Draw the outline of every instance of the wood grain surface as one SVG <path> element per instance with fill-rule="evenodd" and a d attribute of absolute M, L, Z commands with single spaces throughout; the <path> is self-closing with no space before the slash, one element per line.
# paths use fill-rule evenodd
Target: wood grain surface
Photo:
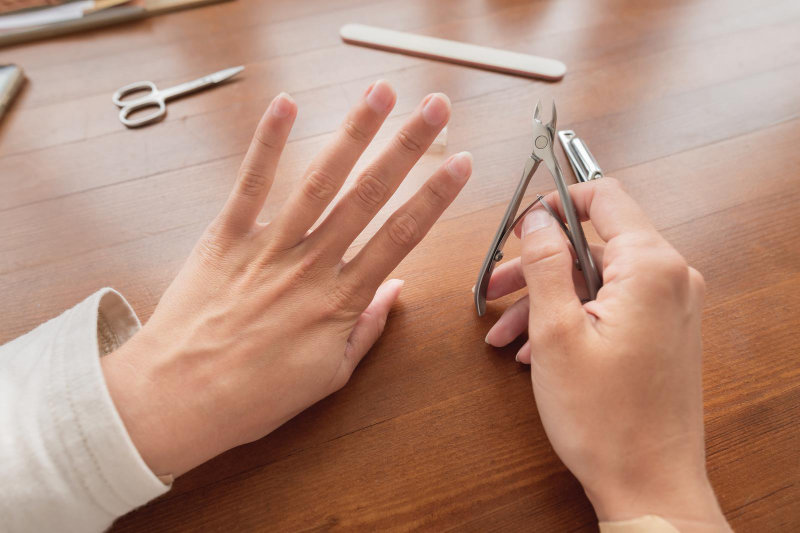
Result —
<path fill-rule="evenodd" d="M 388 205 L 356 242 L 357 247 L 451 153 L 470 149 L 476 158 L 473 179 L 425 240 L 395 271 L 408 282 L 383 336 L 342 391 L 317 404 L 264 439 L 226 453 L 178 479 L 169 493 L 116 522 L 116 531 L 272 530 L 592 531 L 597 521 L 580 487 L 552 451 L 538 419 L 527 370 L 513 361 L 516 348 L 492 349 L 482 339 L 511 298 L 492 304 L 485 318 L 475 316 L 470 289 L 530 148 L 530 116 L 536 100 L 558 100 L 560 126 L 577 130 L 608 174 L 619 178 L 669 240 L 705 275 L 709 287 L 704 319 L 707 448 L 710 476 L 729 521 L 739 531 L 800 531 L 800 155 L 800 2 L 751 0 L 566 0 L 559 2 L 500 0 L 343 0 L 314 2 L 238 0 L 81 35 L 0 49 L 0 63 L 18 62 L 30 79 L 0 127 L 0 343 L 15 338 L 106 285 L 121 290 L 145 320 L 200 233 L 224 201 L 260 113 L 277 91 L 291 92 L 301 110 L 263 216 L 268 219 L 366 86 L 379 77 L 389 80 L 399 92 L 398 105 L 366 157 L 375 152 L 423 95 L 435 91 L 447 92 L 454 104 L 446 149 L 427 153 Z M 346 45 L 339 41 L 338 28 L 351 21 L 557 58 L 568 64 L 567 77 L 554 84 Z M 165 87 L 240 63 L 247 70 L 230 84 L 169 103 L 166 121 L 138 130 L 124 129 L 109 98 L 118 87 L 144 78 Z M 531 193 L 551 189 L 546 171 L 532 182 Z M 519 252 L 515 242 L 509 242 L 507 257 Z"/>

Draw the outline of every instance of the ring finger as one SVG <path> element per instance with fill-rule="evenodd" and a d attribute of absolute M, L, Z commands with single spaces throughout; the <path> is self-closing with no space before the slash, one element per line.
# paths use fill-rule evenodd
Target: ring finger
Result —
<path fill-rule="evenodd" d="M 447 122 L 450 115 L 450 102 L 444 94 L 438 93 L 426 97 L 396 135 L 390 144 L 360 175 L 354 185 L 334 207 L 329 215 L 311 235 L 309 239 L 309 245 L 317 245 L 321 242 L 326 254 L 338 262 L 353 241 L 386 202 Z"/>
<path fill-rule="evenodd" d="M 334 138 L 310 164 L 299 184 L 268 228 L 271 243 L 277 248 L 289 248 L 295 245 L 305 237 L 307 231 L 316 221 L 339 190 L 357 161 L 371 141 L 388 115 L 396 100 L 395 92 L 387 82 L 380 80 L 369 87 L 360 101 L 350 112 L 338 130 Z"/>

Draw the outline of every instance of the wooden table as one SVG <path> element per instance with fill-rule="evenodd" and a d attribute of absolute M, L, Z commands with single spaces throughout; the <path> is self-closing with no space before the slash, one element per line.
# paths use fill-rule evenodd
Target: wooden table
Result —
<path fill-rule="evenodd" d="M 504 300 L 480 320 L 473 310 L 470 288 L 530 146 L 530 116 L 536 99 L 558 98 L 560 126 L 577 129 L 608 174 L 618 177 L 665 235 L 707 277 L 708 293 L 704 324 L 707 447 L 710 475 L 728 519 L 738 531 L 800 531 L 800 332 L 798 316 L 800 297 L 800 5 L 797 1 L 699 0 L 640 2 L 629 0 L 514 1 L 344 0 L 321 2 L 240 0 L 114 28 L 0 50 L 0 63 L 14 61 L 25 67 L 30 81 L 0 128 L 0 288 L 3 315 L 0 342 L 14 338 L 108 284 L 122 291 L 145 320 L 203 228 L 222 204 L 260 113 L 274 94 L 285 89 L 297 99 L 301 111 L 264 216 L 275 212 L 311 156 L 326 142 L 347 109 L 373 79 L 386 78 L 398 89 L 399 103 L 375 144 L 379 146 L 425 93 L 441 90 L 452 97 L 453 113 L 446 150 L 427 154 L 376 222 L 401 203 L 448 154 L 467 149 L 475 154 L 475 173 L 470 183 L 422 244 L 396 270 L 408 282 L 385 333 L 344 390 L 319 403 L 266 438 L 231 451 L 178 479 L 170 493 L 118 521 L 116 530 L 387 530 L 593 530 L 596 518 L 579 485 L 555 456 L 540 425 L 526 369 L 513 361 L 515 349 L 493 350 L 482 341 L 491 323 L 511 300 Z M 361 22 L 559 58 L 570 68 L 561 83 L 542 82 L 344 45 L 337 29 L 346 22 Z M 234 83 L 172 103 L 166 121 L 137 131 L 124 129 L 109 98 L 118 86 L 143 78 L 167 86 L 236 64 L 246 64 L 245 74 Z M 540 173 L 531 190 L 550 188 L 546 173 Z"/>

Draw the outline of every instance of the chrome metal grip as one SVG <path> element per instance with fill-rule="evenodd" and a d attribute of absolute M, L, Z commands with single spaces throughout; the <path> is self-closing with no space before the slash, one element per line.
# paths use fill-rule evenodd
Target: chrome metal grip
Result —
<path fill-rule="evenodd" d="M 562 130 L 558 132 L 559 140 L 578 181 L 585 182 L 600 178 L 604 175 L 602 170 L 584 142 L 571 130 Z"/>

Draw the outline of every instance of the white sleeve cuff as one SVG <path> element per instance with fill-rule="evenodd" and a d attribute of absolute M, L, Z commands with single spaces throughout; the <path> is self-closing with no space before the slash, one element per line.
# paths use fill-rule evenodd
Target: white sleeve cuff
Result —
<path fill-rule="evenodd" d="M 141 327 L 132 309 L 119 293 L 109 288 L 99 291 L 63 314 L 0 348 L 0 418 L 4 434 L 0 439 L 0 461 L 5 469 L 3 486 L 0 490 L 0 513 L 4 526 L 13 531 L 49 530 L 70 531 L 95 531 L 104 529 L 116 518 L 162 494 L 169 489 L 147 466 L 134 446 L 112 401 L 101 370 L 100 357 L 116 349 Z"/>

